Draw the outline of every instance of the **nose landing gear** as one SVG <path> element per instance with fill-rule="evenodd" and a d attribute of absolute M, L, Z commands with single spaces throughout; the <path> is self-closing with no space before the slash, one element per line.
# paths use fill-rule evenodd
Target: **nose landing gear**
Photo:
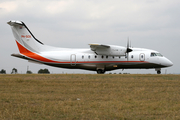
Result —
<path fill-rule="evenodd" d="M 161 71 L 159 70 L 158 69 L 157 74 L 161 74 Z"/>
<path fill-rule="evenodd" d="M 157 68 L 155 69 L 157 72 L 157 74 L 161 74 L 161 68 Z"/>

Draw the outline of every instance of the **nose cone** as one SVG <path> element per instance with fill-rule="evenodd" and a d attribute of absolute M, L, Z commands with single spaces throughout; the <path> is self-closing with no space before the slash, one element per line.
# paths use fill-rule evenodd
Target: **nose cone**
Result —
<path fill-rule="evenodd" d="M 164 57 L 163 64 L 164 66 L 168 67 L 173 66 L 173 63 L 168 59 Z"/>
<path fill-rule="evenodd" d="M 167 63 L 168 67 L 173 66 L 173 64 L 169 59 L 168 65 Z"/>

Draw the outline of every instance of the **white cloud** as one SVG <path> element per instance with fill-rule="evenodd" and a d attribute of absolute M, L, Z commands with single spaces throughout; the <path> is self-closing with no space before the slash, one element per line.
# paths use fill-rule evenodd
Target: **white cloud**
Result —
<path fill-rule="evenodd" d="M 4 10 L 0 12 L 2 14 L 8 14 L 13 12 L 17 10 L 17 3 L 16 5 L 14 1 L 8 1 L 6 2 L 0 2 L 0 6 L 1 10 Z"/>
<path fill-rule="evenodd" d="M 62 1 L 53 1 L 48 3 L 46 7 L 45 5 L 45 8 L 46 12 L 52 15 L 56 15 L 60 13 L 62 13 L 71 8 L 71 5 L 75 2 L 72 0 L 64 0 Z"/>

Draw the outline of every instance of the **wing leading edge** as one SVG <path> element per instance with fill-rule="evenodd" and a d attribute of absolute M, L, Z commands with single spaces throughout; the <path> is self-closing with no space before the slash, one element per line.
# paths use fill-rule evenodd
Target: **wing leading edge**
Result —
<path fill-rule="evenodd" d="M 94 44 L 89 44 L 92 51 L 93 51 L 98 55 L 103 55 L 118 56 L 125 56 L 126 52 L 126 48 L 122 46 L 108 45 L 96 43 L 92 43 Z"/>

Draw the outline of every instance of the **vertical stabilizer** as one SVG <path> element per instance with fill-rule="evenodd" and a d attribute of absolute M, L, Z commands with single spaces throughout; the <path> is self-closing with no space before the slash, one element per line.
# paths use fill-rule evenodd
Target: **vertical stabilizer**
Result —
<path fill-rule="evenodd" d="M 43 45 L 43 43 L 36 39 L 34 36 L 24 23 L 20 21 L 8 21 L 10 22 L 6 22 L 11 26 L 13 34 L 17 43 L 17 45 L 19 49 L 20 53 L 29 52 L 34 52 L 38 53 L 41 52 L 41 49 Z M 23 46 L 23 50 L 22 48 Z"/>

